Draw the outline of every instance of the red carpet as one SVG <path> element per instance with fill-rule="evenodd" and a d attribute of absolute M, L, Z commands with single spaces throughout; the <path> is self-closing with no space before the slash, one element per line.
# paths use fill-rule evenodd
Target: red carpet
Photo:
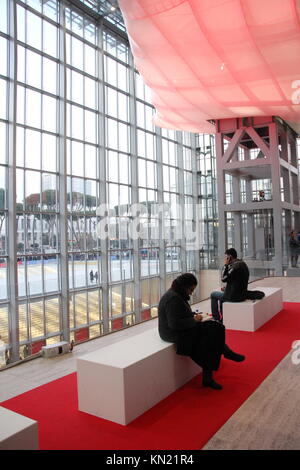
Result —
<path fill-rule="evenodd" d="M 201 449 L 205 444 L 253 392 L 290 350 L 292 342 L 300 337 L 300 305 L 295 303 L 285 303 L 283 311 L 254 333 L 231 331 L 227 331 L 227 343 L 235 350 L 246 355 L 246 362 L 236 363 L 223 359 L 220 370 L 216 374 L 216 378 L 224 387 L 221 392 L 200 387 L 200 375 L 127 426 L 123 426 L 77 411 L 77 401 L 76 374 L 71 374 L 6 401 L 1 405 L 38 421 L 40 449 L 63 449 L 67 450 L 80 449 L 88 449 L 123 450 L 127 449 L 188 450 Z"/>

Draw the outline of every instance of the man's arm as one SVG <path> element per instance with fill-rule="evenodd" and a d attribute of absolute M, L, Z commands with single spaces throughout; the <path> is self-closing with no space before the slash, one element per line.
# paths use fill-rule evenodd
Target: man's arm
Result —
<path fill-rule="evenodd" d="M 224 265 L 221 277 L 222 282 L 226 283 L 231 281 L 236 278 L 237 272 L 238 270 L 236 265 L 235 267 L 235 264 Z"/>

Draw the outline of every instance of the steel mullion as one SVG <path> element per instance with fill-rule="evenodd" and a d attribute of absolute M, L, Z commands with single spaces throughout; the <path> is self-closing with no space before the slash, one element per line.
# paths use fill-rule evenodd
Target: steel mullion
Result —
<path fill-rule="evenodd" d="M 11 362 L 15 362 L 19 360 L 19 319 L 18 296 L 17 248 L 16 211 L 16 127 L 17 105 L 17 44 L 16 40 L 17 24 L 17 9 L 15 0 L 10 0 L 8 7 L 9 17 L 9 40 L 8 44 L 9 50 L 9 54 L 8 75 L 10 79 L 8 83 L 9 88 L 8 93 L 9 97 L 8 116 L 9 120 L 8 131 L 8 145 L 9 149 L 8 160 L 8 178 L 9 188 L 7 200 L 8 206 L 8 225 L 9 229 L 8 248 L 8 267 L 10 310 L 10 314 L 8 318 L 9 324 L 9 332 L 10 342 L 12 346 L 10 358 Z"/>
<path fill-rule="evenodd" d="M 59 70 L 59 81 L 58 85 L 59 91 L 58 116 L 58 132 L 59 136 L 58 141 L 59 181 L 59 217 L 61 273 L 61 315 L 63 338 L 66 341 L 70 341 L 69 308 L 69 293 L 68 238 L 67 199 L 67 170 L 66 147 L 66 49 L 65 10 L 64 5 L 60 2 L 59 9 Z"/>

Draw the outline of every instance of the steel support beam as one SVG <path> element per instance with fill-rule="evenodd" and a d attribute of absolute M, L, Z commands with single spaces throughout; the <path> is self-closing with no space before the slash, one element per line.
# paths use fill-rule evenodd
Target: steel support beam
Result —
<path fill-rule="evenodd" d="M 8 217 L 8 257 L 9 303 L 9 313 L 8 317 L 9 325 L 9 342 L 12 346 L 10 352 L 10 362 L 15 362 L 19 360 L 19 319 L 18 296 L 17 250 L 16 202 L 16 127 L 17 105 L 17 22 L 17 6 L 15 0 L 10 0 L 9 5 L 9 33 L 10 37 L 9 44 L 9 53 L 8 74 L 10 79 L 8 83 L 8 97 L 9 103 L 8 108 L 8 118 L 9 122 L 8 129 L 8 184 L 9 190 L 7 193 Z"/>

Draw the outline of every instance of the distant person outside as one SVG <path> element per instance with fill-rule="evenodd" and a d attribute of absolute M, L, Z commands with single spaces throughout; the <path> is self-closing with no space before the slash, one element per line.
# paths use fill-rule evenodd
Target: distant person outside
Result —
<path fill-rule="evenodd" d="M 297 267 L 298 258 L 299 254 L 300 244 L 296 235 L 295 231 L 291 231 L 289 235 L 289 248 L 290 252 L 291 266 L 293 267 Z"/>
<path fill-rule="evenodd" d="M 247 297 L 247 290 L 249 278 L 249 270 L 247 264 L 242 260 L 237 258 L 237 253 L 234 248 L 230 248 L 225 251 L 224 265 L 222 269 L 221 279 L 222 283 L 226 283 L 225 288 L 222 288 L 222 291 L 213 291 L 211 294 L 211 310 L 213 318 L 219 322 L 223 322 L 223 302 L 227 301 L 232 302 L 239 302 L 244 301 Z"/>

